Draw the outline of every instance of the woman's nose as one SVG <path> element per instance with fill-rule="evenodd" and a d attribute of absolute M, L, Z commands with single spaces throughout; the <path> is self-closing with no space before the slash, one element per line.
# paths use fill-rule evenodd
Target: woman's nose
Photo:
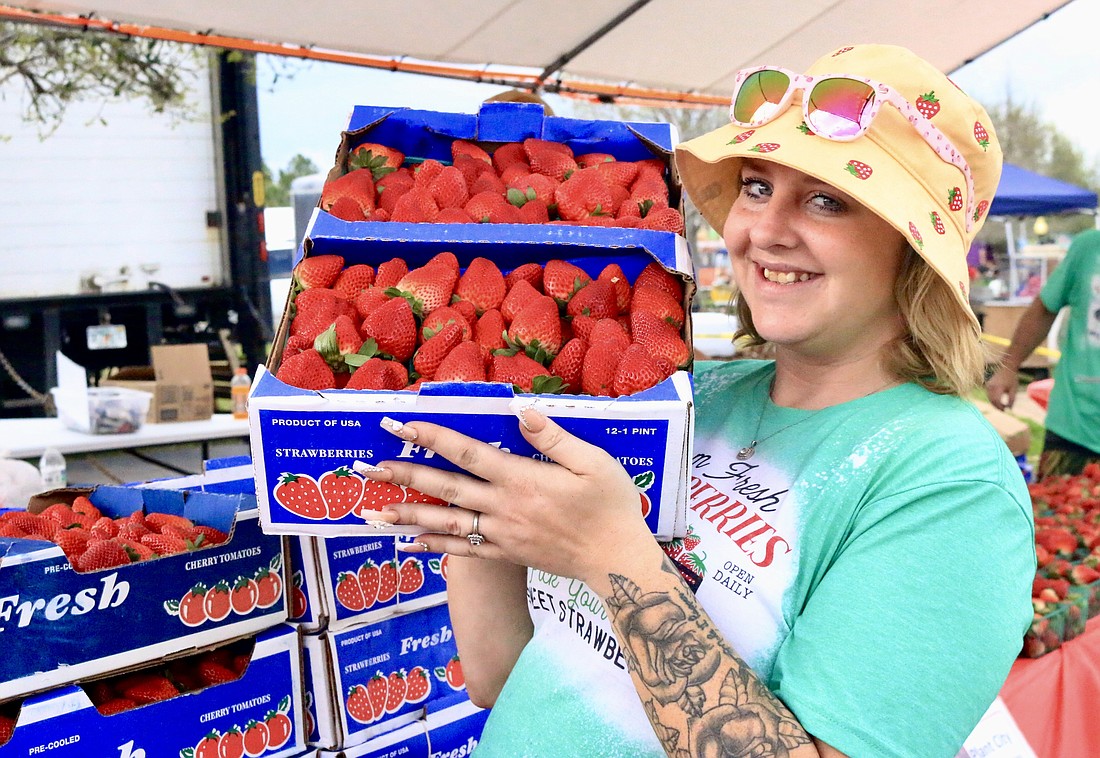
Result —
<path fill-rule="evenodd" d="M 749 214 L 749 238 L 753 246 L 759 249 L 770 249 L 778 247 L 790 247 L 795 244 L 797 237 L 792 223 L 792 214 L 786 202 L 773 196 L 767 203 L 757 207 L 753 213 Z"/>

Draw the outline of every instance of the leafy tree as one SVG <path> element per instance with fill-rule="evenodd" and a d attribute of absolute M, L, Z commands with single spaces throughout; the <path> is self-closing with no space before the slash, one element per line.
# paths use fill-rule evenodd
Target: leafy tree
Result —
<path fill-rule="evenodd" d="M 264 163 L 262 168 L 265 182 L 265 206 L 270 207 L 278 207 L 291 205 L 290 191 L 292 182 L 299 177 L 317 173 L 319 169 L 313 161 L 298 153 L 291 159 L 286 168 L 273 175 L 269 167 Z"/>
<path fill-rule="evenodd" d="M 0 87 L 12 83 L 20 83 L 25 104 L 23 120 L 36 124 L 42 139 L 52 134 L 61 124 L 67 105 L 78 100 L 146 99 L 154 112 L 165 113 L 181 121 L 195 117 L 194 104 L 188 97 L 201 69 L 195 62 L 206 52 L 198 48 L 159 40 L 139 39 L 0 21 Z"/>

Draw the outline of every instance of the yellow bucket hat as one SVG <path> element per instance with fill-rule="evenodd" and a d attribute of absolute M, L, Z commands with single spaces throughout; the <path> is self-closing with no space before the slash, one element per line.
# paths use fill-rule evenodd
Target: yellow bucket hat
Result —
<path fill-rule="evenodd" d="M 905 48 L 885 45 L 844 46 L 818 59 L 801 78 L 807 88 L 824 77 L 836 76 L 887 85 L 912 105 L 907 114 L 884 101 L 866 133 L 849 142 L 818 137 L 804 120 L 801 97 L 805 90 L 794 90 L 789 106 L 761 125 L 742 126 L 733 123 L 676 146 L 675 160 L 684 188 L 709 224 L 720 232 L 739 189 L 740 160 L 747 157 L 777 162 L 825 181 L 856 199 L 899 230 L 913 247 L 948 284 L 967 315 L 977 323 L 969 304 L 969 275 L 965 257 L 983 222 L 1000 180 L 1002 153 L 989 117 L 981 105 L 961 91 L 946 75 Z M 947 159 L 968 165 L 974 189 L 971 197 L 965 172 Z"/>

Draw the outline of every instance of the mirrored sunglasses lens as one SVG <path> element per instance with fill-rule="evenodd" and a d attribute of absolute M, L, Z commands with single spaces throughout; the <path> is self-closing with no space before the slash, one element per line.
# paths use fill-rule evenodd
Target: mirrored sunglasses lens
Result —
<path fill-rule="evenodd" d="M 765 120 L 773 115 L 788 89 L 791 80 L 787 75 L 778 71 L 764 70 L 753 73 L 743 82 L 734 99 L 732 113 L 735 120 L 744 123 L 748 123 Z"/>
<path fill-rule="evenodd" d="M 828 78 L 817 82 L 810 91 L 807 109 L 808 115 L 808 124 L 812 131 L 822 136 L 840 138 L 857 136 L 869 125 L 863 122 L 870 114 L 875 95 L 873 88 L 864 82 L 846 78 Z"/>

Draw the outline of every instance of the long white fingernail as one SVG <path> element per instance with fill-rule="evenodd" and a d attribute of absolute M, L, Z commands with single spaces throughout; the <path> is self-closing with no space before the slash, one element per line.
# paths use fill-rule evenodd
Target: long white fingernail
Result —
<path fill-rule="evenodd" d="M 401 421 L 387 417 L 383 417 L 380 421 L 380 427 L 403 439 L 410 440 L 415 440 L 417 437 L 417 430 L 406 427 Z"/>
<path fill-rule="evenodd" d="M 367 526 L 371 527 L 377 530 L 383 530 L 393 526 L 394 525 L 386 521 L 378 520 L 369 520 L 365 522 Z"/>
<path fill-rule="evenodd" d="M 535 408 L 535 402 L 525 399 L 515 398 L 510 403 L 509 408 L 518 418 L 520 422 L 527 431 L 533 431 L 527 418 L 527 413 Z"/>
<path fill-rule="evenodd" d="M 360 460 L 355 460 L 352 465 L 353 470 L 360 472 L 376 472 L 383 471 L 383 468 Z"/>

